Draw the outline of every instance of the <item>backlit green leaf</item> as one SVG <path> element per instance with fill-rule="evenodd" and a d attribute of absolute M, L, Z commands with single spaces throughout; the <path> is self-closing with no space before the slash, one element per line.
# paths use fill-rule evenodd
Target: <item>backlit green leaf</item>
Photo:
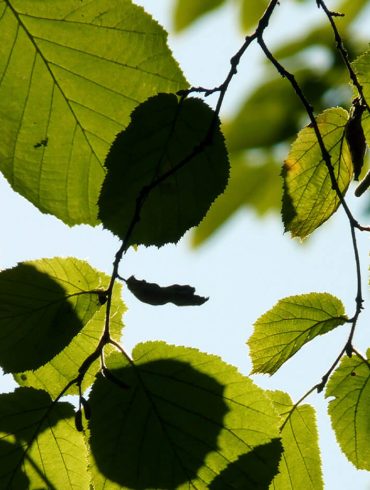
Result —
<path fill-rule="evenodd" d="M 98 292 L 103 289 L 107 276 L 103 277 L 85 262 L 74 258 L 53 258 L 21 263 L 15 267 L 0 272 L 0 364 L 5 372 L 18 372 L 40 367 L 65 348 L 80 331 L 93 317 L 101 306 Z"/>
<path fill-rule="evenodd" d="M 13 187 L 44 212 L 54 214 L 68 224 L 85 223 L 95 225 L 97 221 L 97 201 L 104 174 L 104 159 L 116 133 L 127 125 L 131 111 L 141 102 L 155 93 L 176 91 L 187 85 L 166 44 L 166 33 L 143 9 L 132 4 L 130 0 L 94 0 L 87 2 L 76 0 L 0 0 L 0 124 L 2 132 L 0 143 L 0 169 Z"/>
<path fill-rule="evenodd" d="M 98 376 L 89 400 L 92 416 L 89 425 L 93 461 L 94 485 L 97 490 L 162 488 L 180 489 L 193 488 L 260 488 L 261 481 L 266 482 L 266 474 L 273 476 L 277 469 L 279 446 L 274 443 L 278 437 L 278 418 L 269 400 L 261 389 L 217 357 L 201 353 L 195 349 L 170 346 L 162 342 L 150 342 L 136 346 L 132 365 L 120 354 L 112 354 L 107 361 L 111 379 Z M 216 476 L 221 474 L 223 486 L 209 486 Z M 129 387 L 125 388 L 114 382 L 114 377 Z M 244 464 L 248 455 L 250 459 L 248 464 Z M 231 482 L 240 482 L 235 487 Z"/>
<path fill-rule="evenodd" d="M 17 382 L 23 386 L 29 386 L 45 390 L 54 398 L 59 394 L 69 381 L 77 376 L 79 367 L 88 356 L 95 351 L 104 329 L 106 312 L 106 305 L 103 305 L 91 318 L 63 351 L 37 370 L 18 373 L 14 376 Z M 123 326 L 122 321 L 122 316 L 126 309 L 121 297 L 121 286 L 116 284 L 114 290 L 112 301 L 110 324 L 110 334 L 113 339 L 118 342 L 120 341 Z M 96 360 L 91 366 L 84 377 L 82 385 L 82 392 L 94 382 L 96 373 L 100 370 L 100 360 Z M 103 273 L 99 273 L 101 284 L 107 287 L 110 278 Z M 78 387 L 74 385 L 66 392 L 69 394 L 78 394 Z M 113 350 L 109 344 L 105 349 L 106 354 Z"/>
<path fill-rule="evenodd" d="M 353 67 L 359 82 L 363 88 L 364 95 L 368 103 L 370 99 L 370 49 L 356 59 L 353 63 Z M 369 111 L 365 111 L 362 118 L 363 127 L 368 147 L 370 145 L 370 116 L 368 112 Z"/>
<path fill-rule="evenodd" d="M 17 388 L 13 394 L 0 394 L 0 489 L 40 489 L 48 488 L 68 490 L 77 489 L 82 490 L 89 489 L 89 477 L 87 467 L 87 452 L 83 437 L 74 427 L 74 411 L 73 406 L 67 403 L 60 403 L 52 404 L 52 400 L 45 392 L 35 390 L 31 388 Z"/>
<path fill-rule="evenodd" d="M 175 30 L 179 31 L 184 29 L 194 22 L 196 20 L 203 15 L 216 8 L 223 4 L 225 0 L 177 0 L 173 12 L 173 19 Z"/>
<path fill-rule="evenodd" d="M 133 111 L 131 122 L 127 129 L 118 135 L 110 150 L 106 162 L 108 171 L 99 200 L 100 211 L 99 216 L 105 226 L 122 239 L 126 239 L 126 234 L 132 229 L 128 244 L 161 245 L 170 242 L 177 242 L 189 228 L 199 223 L 216 197 L 225 189 L 228 180 L 229 166 L 224 140 L 214 113 L 201 99 L 189 98 L 179 102 L 174 94 L 161 94 L 150 99 Z M 214 130 L 210 136 L 210 127 L 215 122 Z M 139 214 L 137 207 L 142 204 Z M 157 185 L 152 184 L 159 181 Z"/>
<path fill-rule="evenodd" d="M 324 160 L 313 128 L 309 125 L 299 132 L 298 136 L 292 146 L 283 168 L 284 192 L 282 214 L 286 232 L 290 231 L 293 237 L 305 238 L 315 230 L 335 212 L 340 202 L 332 184 L 327 166 Z M 344 136 L 345 132 L 345 126 L 348 120 L 348 112 L 341 108 L 333 108 L 325 111 L 317 117 L 317 123 L 326 148 L 330 155 L 335 177 L 342 195 L 346 192 L 352 178 L 353 170 L 349 149 Z"/>
<path fill-rule="evenodd" d="M 312 293 L 288 297 L 281 300 L 270 310 L 260 317 L 254 325 L 254 331 L 248 342 L 253 365 L 253 373 L 264 373 L 273 374 L 305 344 L 319 335 L 324 334 L 340 325 L 345 324 L 347 319 L 342 301 L 327 293 Z"/>
<path fill-rule="evenodd" d="M 329 401 L 329 413 L 334 431 L 338 442 L 342 450 L 347 457 L 357 468 L 362 469 L 370 470 L 370 419 L 369 415 L 370 397 L 370 366 L 361 359 L 357 355 L 353 354 L 352 358 L 344 357 L 340 364 L 329 380 L 326 390 L 326 397 L 335 397 Z M 368 360 L 370 356 L 370 350 L 367 351 Z"/>
<path fill-rule="evenodd" d="M 279 472 L 275 477 L 270 487 L 270 490 L 294 490 L 299 489 L 310 490 L 319 490 L 324 488 L 323 484 L 320 451 L 318 443 L 318 430 L 316 422 L 316 416 L 314 408 L 307 404 L 298 406 L 292 412 L 293 404 L 288 394 L 281 392 L 269 392 L 275 407 L 285 423 L 281 431 L 282 442 L 284 450 L 279 466 Z"/>

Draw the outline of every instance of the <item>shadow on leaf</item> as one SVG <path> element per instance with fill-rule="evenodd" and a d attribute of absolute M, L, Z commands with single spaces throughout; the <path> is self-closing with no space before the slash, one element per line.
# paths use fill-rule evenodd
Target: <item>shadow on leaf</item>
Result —
<path fill-rule="evenodd" d="M 175 360 L 157 360 L 134 366 L 118 367 L 123 362 L 121 355 L 115 354 L 108 359 L 108 367 L 113 375 L 130 388 L 125 388 L 99 374 L 93 387 L 89 402 L 91 406 L 92 416 L 89 424 L 91 448 L 96 467 L 95 471 L 96 485 L 107 478 L 125 487 L 141 490 L 151 488 L 164 489 L 175 488 L 184 483 L 200 478 L 197 474 L 199 469 L 204 465 L 207 454 L 218 450 L 217 440 L 223 425 L 223 420 L 228 410 L 223 398 L 224 387 L 213 378 L 196 370 L 187 363 Z M 217 472 L 217 468 L 207 468 L 213 476 Z M 202 481 L 203 486 L 209 482 Z"/>
<path fill-rule="evenodd" d="M 228 489 L 253 490 L 267 490 L 273 479 L 278 472 L 279 461 L 283 452 L 283 448 L 280 439 L 275 439 L 264 445 L 258 446 L 251 451 L 239 457 L 236 461 L 229 464 L 227 468 L 218 475 L 212 482 L 209 487 L 210 490 L 224 490 Z"/>

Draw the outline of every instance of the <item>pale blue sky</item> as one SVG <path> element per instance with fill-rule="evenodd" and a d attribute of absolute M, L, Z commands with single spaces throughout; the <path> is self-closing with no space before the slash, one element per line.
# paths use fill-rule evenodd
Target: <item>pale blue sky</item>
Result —
<path fill-rule="evenodd" d="M 124 346 L 129 350 L 139 341 L 159 339 L 175 344 L 193 346 L 207 352 L 220 355 L 224 360 L 237 366 L 241 372 L 248 374 L 251 366 L 245 343 L 252 331 L 253 322 L 279 299 L 286 296 L 314 291 L 327 291 L 343 299 L 350 317 L 354 311 L 355 280 L 354 265 L 348 226 L 341 210 L 332 220 L 317 231 L 307 244 L 300 245 L 283 234 L 282 224 L 276 215 L 257 220 L 253 213 L 245 210 L 237 214 L 216 237 L 200 250 L 191 252 L 187 235 L 177 246 L 167 246 L 160 249 L 140 247 L 138 252 L 129 252 L 122 262 L 121 274 L 126 277 L 131 275 L 164 284 L 179 283 L 195 285 L 199 294 L 210 297 L 209 301 L 200 308 L 152 307 L 140 303 L 128 293 L 124 296 L 130 311 L 125 316 Z M 18 261 L 55 256 L 75 256 L 86 260 L 99 269 L 109 273 L 118 242 L 109 232 L 82 226 L 70 229 L 54 218 L 43 215 L 21 197 L 13 193 L 2 179 L 0 185 L 1 227 L 3 231 L 0 247 L 0 263 L 2 268 L 14 266 Z M 223 80 L 228 69 L 229 59 L 242 43 L 242 35 L 236 28 L 235 9 L 228 7 L 199 23 L 182 36 L 170 36 L 170 44 L 189 81 L 196 85 L 215 86 Z M 272 377 L 255 376 L 255 381 L 262 387 L 287 391 L 295 400 L 320 380 L 345 342 L 348 326 L 338 331 L 316 340 L 306 347 Z M 322 394 L 312 396 L 307 400 L 317 408 L 323 458 L 324 476 L 327 490 L 370 489 L 370 474 L 355 469 L 339 451 L 326 412 L 326 403 Z M 242 63 L 225 102 L 225 111 L 229 112 L 237 106 L 240 96 L 261 74 L 258 49 L 251 49 Z M 171 0 L 139 0 L 141 4 L 169 29 Z M 360 243 L 366 308 L 370 307 L 367 283 L 368 236 L 360 236 Z M 362 351 L 369 345 L 368 337 L 369 311 L 364 310 L 355 342 Z M 268 37 L 274 42 L 288 34 L 282 11 L 272 19 L 274 26 Z M 289 35 L 303 28 L 299 22 L 318 16 L 314 1 L 311 10 L 300 17 L 294 16 L 289 23 Z M 0 382 L 3 392 L 11 388 L 10 376 L 6 376 Z M 350 197 L 350 205 L 360 213 L 361 203 Z"/>

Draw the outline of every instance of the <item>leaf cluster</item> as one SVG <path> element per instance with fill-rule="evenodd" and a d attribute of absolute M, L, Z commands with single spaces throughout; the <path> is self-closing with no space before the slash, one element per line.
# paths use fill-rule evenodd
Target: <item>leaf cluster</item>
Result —
<path fill-rule="evenodd" d="M 19 386 L 14 392 L 0 395 L 0 488 L 114 489 L 185 488 L 209 489 L 323 488 L 315 409 L 302 402 L 310 392 L 326 390 L 333 428 L 343 452 L 356 467 L 369 470 L 368 376 L 370 363 L 351 343 L 362 306 L 360 265 L 355 232 L 364 229 L 352 216 L 344 198 L 351 180 L 361 175 L 364 154 L 369 141 L 370 51 L 366 51 L 350 66 L 356 92 L 352 110 L 331 106 L 315 117 L 306 98 L 333 87 L 326 75 L 314 80 L 310 71 L 300 70 L 295 79 L 269 52 L 262 38 L 278 1 L 261 2 L 257 11 L 252 2 L 242 2 L 245 29 L 259 23 L 254 35 L 247 38 L 225 82 L 215 89 L 190 88 L 166 44 L 166 33 L 145 11 L 127 0 L 81 2 L 77 0 L 0 0 L 0 31 L 5 41 L 0 46 L 0 122 L 4 136 L 0 144 L 0 169 L 13 187 L 42 211 L 58 217 L 67 224 L 101 224 L 121 240 L 110 275 L 100 272 L 81 259 L 57 257 L 24 262 L 0 272 L 0 365 L 5 373 L 12 373 Z M 273 169 L 277 166 L 273 153 L 251 172 L 241 153 L 255 147 L 270 149 L 295 134 L 302 111 L 299 98 L 310 121 L 297 135 L 283 166 L 283 222 L 290 235 L 305 239 L 343 205 L 351 227 L 358 281 L 355 316 L 349 318 L 340 299 L 328 293 L 315 292 L 284 298 L 257 320 L 248 343 L 255 373 L 273 374 L 308 342 L 341 326 L 351 326 L 347 343 L 322 380 L 295 404 L 287 393 L 266 391 L 218 357 L 188 347 L 172 346 L 160 341 L 139 343 L 130 355 L 121 343 L 125 308 L 120 281 L 141 301 L 154 305 L 201 306 L 209 299 L 195 294 L 193 286 L 173 284 L 168 287 L 120 275 L 120 265 L 129 246 L 175 244 L 191 228 L 200 224 L 218 196 L 226 196 L 222 217 L 203 225 L 209 234 L 241 204 L 241 192 L 263 212 L 277 196 Z M 294 101 L 283 81 L 272 80 L 255 90 L 236 119 L 221 125 L 219 117 L 222 102 L 241 56 L 255 39 L 270 61 L 291 83 L 298 96 Z M 187 19 L 183 2 L 177 2 L 178 29 L 222 2 L 188 2 Z M 270 127 L 259 138 L 247 128 L 263 124 L 262 117 L 273 114 Z M 215 111 L 193 93 L 216 93 L 220 96 Z M 264 202 L 257 200 L 253 184 L 263 180 L 275 189 L 264 193 Z M 290 57 L 308 45 L 304 45 L 281 48 L 281 56 Z M 350 20 L 364 3 L 353 1 Z M 75 406 L 63 397 L 76 394 Z M 327 11 L 330 22 L 337 16 Z"/>

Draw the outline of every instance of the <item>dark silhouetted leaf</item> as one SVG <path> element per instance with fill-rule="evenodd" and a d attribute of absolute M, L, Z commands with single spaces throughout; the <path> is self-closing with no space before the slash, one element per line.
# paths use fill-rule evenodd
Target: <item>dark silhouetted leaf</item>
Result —
<path fill-rule="evenodd" d="M 88 490 L 90 482 L 87 467 L 87 453 L 84 440 L 81 434 L 76 431 L 74 424 L 74 411 L 73 406 L 67 403 L 53 403 L 47 393 L 30 388 L 17 388 L 14 393 L 0 395 L 0 455 L 1 459 L 0 472 L 0 489 L 22 489 L 26 477 L 29 482 L 28 488 L 37 489 L 41 488 L 71 490 L 75 489 Z"/>
<path fill-rule="evenodd" d="M 324 334 L 340 325 L 344 324 L 347 320 L 342 302 L 332 295 L 325 293 L 311 293 L 297 296 L 293 296 L 282 299 L 276 305 L 257 320 L 254 326 L 254 332 L 248 341 L 253 365 L 253 373 L 264 373 L 273 374 L 306 343 L 312 340 L 317 336 Z"/>
<path fill-rule="evenodd" d="M 327 166 L 323 158 L 314 130 L 311 126 L 307 126 L 299 133 L 284 164 L 283 172 L 284 186 L 284 192 L 282 214 L 285 227 L 285 231 L 290 231 L 293 237 L 305 238 L 318 228 L 321 224 L 328 220 L 337 209 L 340 201 L 333 187 Z M 326 148 L 330 155 L 335 177 L 342 195 L 346 192 L 352 178 L 353 170 L 350 153 L 345 137 L 345 130 L 348 119 L 348 113 L 342 108 L 332 108 L 325 111 L 317 117 L 317 123 Z"/>
<path fill-rule="evenodd" d="M 141 301 L 153 305 L 163 305 L 170 302 L 178 306 L 192 306 L 204 304 L 209 298 L 202 297 L 195 294 L 195 288 L 188 285 L 179 285 L 177 284 L 165 287 L 160 286 L 155 283 L 150 283 L 144 280 L 137 280 L 133 275 L 126 280 L 126 283 L 130 291 Z"/>
<path fill-rule="evenodd" d="M 177 242 L 189 228 L 199 223 L 216 197 L 225 189 L 228 180 L 229 166 L 225 144 L 213 111 L 199 99 L 190 98 L 179 102 L 175 95 L 161 94 L 150 99 L 133 111 L 131 122 L 127 129 L 118 135 L 107 157 L 106 164 L 108 171 L 99 201 L 100 211 L 99 215 L 105 227 L 124 240 L 135 222 L 127 244 L 162 245 L 169 242 Z M 209 132 L 211 125 L 215 123 L 213 135 Z M 160 182 L 152 188 L 155 182 Z"/>
<path fill-rule="evenodd" d="M 338 442 L 342 450 L 349 460 L 359 469 L 363 469 L 370 470 L 370 419 L 369 415 L 370 397 L 370 367 L 360 358 L 354 354 L 351 358 L 345 357 L 342 359 L 340 364 L 329 380 L 325 393 L 326 397 L 335 397 L 329 401 L 329 413 L 334 431 Z M 366 354 L 370 359 L 370 349 Z"/>
<path fill-rule="evenodd" d="M 215 478 L 211 483 L 209 487 L 210 490 L 223 490 L 227 489 L 244 490 L 266 490 L 278 471 L 279 462 L 283 452 L 283 448 L 280 439 L 274 439 L 266 444 L 256 447 L 251 451 L 239 457 L 236 461 L 232 463 Z M 266 467 L 266 461 L 269 461 L 269 465 Z M 240 471 L 242 467 L 243 471 Z"/>
<path fill-rule="evenodd" d="M 23 0 L 10 2 L 0 1 L 0 25 L 1 39 L 0 62 L 0 125 L 2 132 L 0 143 L 0 168 L 14 189 L 36 205 L 41 211 L 54 214 L 68 224 L 85 223 L 97 225 L 97 201 L 104 175 L 104 160 L 116 133 L 128 123 L 130 113 L 140 102 L 159 92 L 172 92 L 186 87 L 186 83 L 166 44 L 167 33 L 142 9 L 128 0 L 45 0 L 41 1 Z"/>
<path fill-rule="evenodd" d="M 229 481 L 249 481 L 251 486 L 258 483 L 262 473 L 272 474 L 276 467 L 276 459 L 269 460 L 272 452 L 255 449 L 268 444 L 278 437 L 278 418 L 263 390 L 254 385 L 250 379 L 239 374 L 235 368 L 226 364 L 218 357 L 201 353 L 195 349 L 170 346 L 160 342 L 150 342 L 136 346 L 132 364 L 120 354 L 112 354 L 107 360 L 107 367 L 130 388 L 123 388 L 99 375 L 92 389 L 90 400 L 92 415 L 89 423 L 91 448 L 93 457 L 92 467 L 95 488 L 109 490 L 119 488 L 141 490 L 152 488 L 207 488 L 217 475 L 227 468 Z M 252 459 L 259 469 L 258 474 L 253 469 Z M 248 453 L 249 465 L 242 464 Z M 241 456 L 240 464 L 236 461 Z"/>
<path fill-rule="evenodd" d="M 22 263 L 13 268 L 0 272 L 0 295 L 1 299 L 0 310 L 0 364 L 5 372 L 18 372 L 40 367 L 65 348 L 101 307 L 96 290 L 102 287 L 101 276 L 85 262 L 74 258 L 54 258 Z"/>

